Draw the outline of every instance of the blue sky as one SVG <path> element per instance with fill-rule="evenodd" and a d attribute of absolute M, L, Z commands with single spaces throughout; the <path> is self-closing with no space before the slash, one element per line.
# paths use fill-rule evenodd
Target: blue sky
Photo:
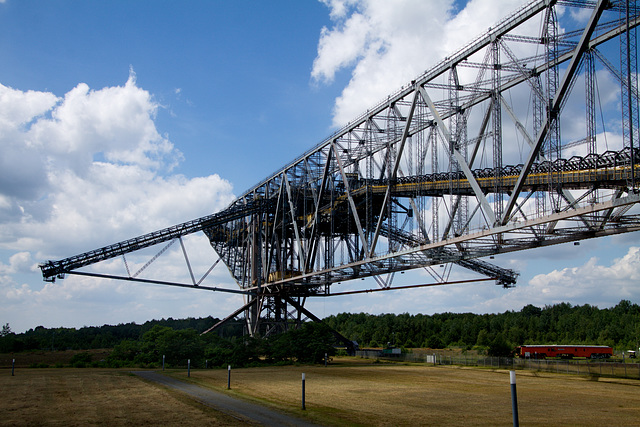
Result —
<path fill-rule="evenodd" d="M 82 326 L 184 316 L 224 316 L 242 304 L 238 296 L 69 277 L 54 284 L 43 284 L 37 264 L 47 259 L 59 259 L 214 212 L 226 206 L 232 199 L 328 136 L 332 131 L 473 38 L 523 2 L 514 0 L 473 0 L 466 2 L 431 0 L 403 0 L 392 3 L 378 0 L 176 1 L 117 1 L 101 2 L 0 0 L 0 200 L 0 324 L 9 323 L 16 332 L 39 326 Z M 531 304 L 540 306 L 565 301 L 575 304 L 614 305 L 621 299 L 640 300 L 640 257 L 637 233 L 628 235 L 495 257 L 496 263 L 522 272 L 517 288 L 508 291 L 486 283 L 310 301 L 307 306 L 321 317 L 340 312 L 498 312 Z M 186 243 L 195 252 L 191 262 L 203 272 L 216 257 L 202 236 L 191 236 Z M 168 277 L 186 273 L 178 251 L 167 258 L 163 272 Z M 226 271 L 215 268 L 210 285 L 234 287 Z M 403 285 L 429 281 L 419 272 L 405 275 Z M 107 268 L 122 268 L 122 260 L 115 260 Z M 456 272 L 452 278 L 467 278 L 466 272 Z"/>
<path fill-rule="evenodd" d="M 311 84 L 310 75 L 321 27 L 329 23 L 326 7 L 319 2 L 281 1 L 273 2 L 247 1 L 194 1 L 183 4 L 175 1 L 137 2 L 9 1 L 2 5 L 0 16 L 3 24 L 0 30 L 3 58 L 2 83 L 13 88 L 50 91 L 60 97 L 82 81 L 94 89 L 125 84 L 131 67 L 136 73 L 138 86 L 148 91 L 162 107 L 158 109 L 156 124 L 159 131 L 168 133 L 184 155 L 184 160 L 173 172 L 193 176 L 204 176 L 214 171 L 232 182 L 237 190 L 248 188 L 299 152 L 314 144 L 330 131 L 332 102 L 339 91 L 339 86 L 318 87 Z M 254 156 L 238 155 L 237 146 L 251 147 Z"/>

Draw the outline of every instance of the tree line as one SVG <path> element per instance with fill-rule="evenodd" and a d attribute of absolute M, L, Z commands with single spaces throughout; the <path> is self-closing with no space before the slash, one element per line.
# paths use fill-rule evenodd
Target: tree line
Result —
<path fill-rule="evenodd" d="M 225 367 L 229 365 L 237 367 L 295 363 L 320 363 L 324 358 L 333 356 L 336 352 L 333 332 L 323 323 L 304 323 L 300 329 L 292 329 L 282 334 L 273 335 L 263 339 L 245 336 L 241 337 L 224 338 L 215 333 L 200 335 L 193 329 L 175 330 L 169 327 L 156 325 L 138 340 L 126 340 L 115 346 L 107 361 L 108 366 L 116 367 L 129 366 L 158 366 L 161 361 L 170 366 L 185 366 L 189 360 L 194 367 Z"/>
<path fill-rule="evenodd" d="M 319 363 L 325 358 L 336 354 L 334 333 L 325 323 L 306 323 L 299 329 L 292 329 L 284 333 L 264 338 L 254 338 L 242 335 L 244 321 L 230 322 L 212 333 L 202 334 L 219 320 L 208 316 L 207 318 L 167 319 L 150 321 L 140 325 L 133 323 L 97 327 L 69 328 L 45 328 L 40 326 L 20 334 L 12 333 L 9 324 L 4 325 L 0 333 L 0 353 L 11 353 L 36 350 L 70 350 L 113 349 L 105 360 L 93 360 L 90 352 L 81 352 L 72 357 L 70 365 L 76 367 L 159 367 L 164 362 L 167 367 L 185 367 L 190 360 L 192 367 L 225 367 L 229 365 L 236 367 L 297 363 Z"/>
<path fill-rule="evenodd" d="M 199 364 L 244 366 L 265 361 L 276 363 L 316 361 L 322 360 L 324 353 L 333 354 L 334 340 L 330 329 L 336 330 L 349 340 L 356 341 L 360 347 L 440 348 L 455 347 L 467 349 L 475 348 L 493 355 L 501 355 L 522 344 L 567 344 L 608 345 L 620 350 L 637 348 L 640 340 L 640 305 L 623 300 L 614 307 L 603 309 L 589 305 L 576 306 L 566 303 L 548 305 L 542 308 L 527 304 L 519 311 L 508 311 L 498 314 L 444 313 L 431 315 L 344 313 L 327 317 L 322 325 L 307 323 L 303 328 L 264 339 L 243 337 L 243 321 L 231 322 L 214 333 L 200 335 L 219 320 L 214 318 L 161 319 L 138 324 L 133 323 L 78 328 L 45 328 L 40 326 L 20 334 L 12 333 L 9 324 L 4 325 L 0 334 L 0 354 L 33 350 L 83 350 L 103 348 L 113 348 L 110 364 L 116 366 L 157 364 L 164 354 L 168 364 L 184 364 L 188 358 Z"/>
<path fill-rule="evenodd" d="M 573 305 L 566 303 L 548 305 L 542 308 L 527 304 L 519 311 L 508 311 L 499 314 L 445 313 L 431 315 L 389 314 L 374 315 L 363 313 L 354 314 L 344 313 L 327 317 L 324 322 L 348 338 L 357 342 L 362 347 L 380 347 L 389 346 L 412 348 L 422 347 L 437 348 L 456 347 L 470 349 L 474 347 L 489 348 L 492 344 L 513 347 L 524 344 L 564 344 L 607 345 L 619 350 L 637 348 L 640 340 L 640 305 L 622 299 L 615 307 L 603 309 L 589 305 Z"/>
<path fill-rule="evenodd" d="M 47 328 L 40 326 L 19 334 L 12 333 L 9 324 L 4 325 L 0 334 L 0 353 L 5 353 L 35 350 L 83 350 L 112 348 L 126 340 L 141 340 L 145 333 L 157 326 L 167 327 L 176 330 L 192 329 L 199 334 L 206 330 L 220 320 L 211 316 L 203 318 L 172 319 L 174 318 L 148 321 L 142 324 L 128 323 L 113 325 L 94 326 L 78 328 Z M 230 322 L 217 332 L 222 337 L 242 336 L 242 322 Z"/>

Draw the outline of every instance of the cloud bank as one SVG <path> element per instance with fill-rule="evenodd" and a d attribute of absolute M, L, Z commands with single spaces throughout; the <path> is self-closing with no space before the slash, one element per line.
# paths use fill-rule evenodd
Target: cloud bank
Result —
<path fill-rule="evenodd" d="M 107 287 L 87 279 L 69 278 L 55 285 L 42 283 L 37 264 L 47 259 L 59 259 L 215 212 L 224 207 L 234 198 L 231 184 L 217 175 L 189 178 L 171 172 L 184 156 L 170 140 L 156 129 L 155 118 L 160 106 L 149 92 L 137 86 L 135 76 L 132 71 L 124 85 L 94 90 L 82 82 L 61 97 L 49 92 L 25 91 L 0 85 L 0 189 L 0 296 L 5 314 L 24 312 L 26 316 L 39 317 L 38 303 L 88 299 L 96 304 Z M 70 320 L 61 309 L 58 317 L 49 313 L 42 323 L 58 318 L 60 324 L 68 324 Z M 191 244 L 210 251 L 208 263 L 214 255 L 204 239 L 191 239 Z M 125 287 L 119 286 L 119 290 L 131 298 Z M 21 330 L 17 323 L 13 330 Z M 178 258 L 175 263 L 185 263 Z"/>

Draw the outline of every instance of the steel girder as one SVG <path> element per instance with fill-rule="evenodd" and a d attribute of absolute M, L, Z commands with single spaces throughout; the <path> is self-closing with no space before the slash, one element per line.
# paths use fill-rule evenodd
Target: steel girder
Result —
<path fill-rule="evenodd" d="M 638 79 L 629 71 L 639 19 L 637 2 L 565 1 L 544 0 L 530 3 L 308 151 L 242 195 L 226 209 L 216 214 L 60 261 L 49 261 L 41 266 L 46 279 L 72 272 L 83 266 L 198 231 L 204 232 L 246 297 L 245 314 L 248 333 L 267 334 L 301 322 L 305 297 L 332 295 L 332 286 L 343 281 L 367 277 L 393 276 L 395 272 L 452 263 L 493 278 L 503 287 L 513 286 L 518 274 L 477 258 L 584 239 L 640 230 L 640 218 L 637 213 L 638 131 Z M 596 104 L 597 76 L 606 72 L 620 82 L 620 98 L 625 100 L 623 111 Z M 606 127 L 598 134 L 594 117 L 600 115 L 603 123 L 614 120 L 623 117 L 622 143 L 612 151 L 607 148 Z M 559 20 L 554 8 L 585 8 L 591 11 L 588 21 Z M 585 109 L 584 126 L 572 126 L 579 108 Z M 386 288 L 391 281 L 379 281 Z"/>

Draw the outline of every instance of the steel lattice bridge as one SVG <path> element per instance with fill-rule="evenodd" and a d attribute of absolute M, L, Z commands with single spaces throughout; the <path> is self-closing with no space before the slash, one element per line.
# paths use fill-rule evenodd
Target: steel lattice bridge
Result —
<path fill-rule="evenodd" d="M 391 287 L 395 273 L 411 269 L 427 269 L 435 284 L 447 284 L 452 263 L 505 287 L 515 286 L 518 273 L 483 260 L 498 254 L 640 230 L 638 183 L 640 171 L 636 26 L 640 17 L 637 1 L 564 1 L 542 0 L 526 5 L 359 117 L 237 198 L 228 208 L 208 216 L 57 261 L 48 261 L 40 266 L 45 280 L 54 281 L 67 273 L 244 294 L 246 303 L 222 322 L 244 313 L 248 333 L 263 336 L 292 327 L 307 318 L 319 320 L 304 307 L 307 298 L 349 293 L 333 291 L 335 284 L 373 276 L 382 290 L 414 286 Z M 173 243 L 186 235 L 202 231 L 219 257 L 201 280 L 196 280 L 184 250 L 192 284 L 140 278 L 139 274 Z M 80 268 L 164 243 L 165 247 L 135 274 L 109 275 Z M 203 286 L 202 281 L 221 259 L 238 285 L 238 290 Z"/>

